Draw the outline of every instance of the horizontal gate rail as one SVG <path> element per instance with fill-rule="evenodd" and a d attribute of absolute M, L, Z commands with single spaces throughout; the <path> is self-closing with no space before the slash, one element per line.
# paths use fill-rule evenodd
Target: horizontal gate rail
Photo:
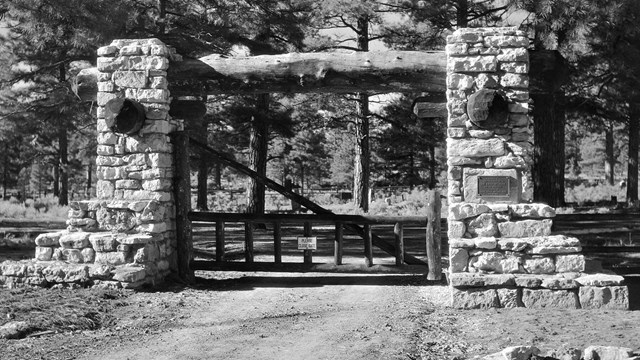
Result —
<path fill-rule="evenodd" d="M 427 226 L 427 218 L 423 216 L 407 216 L 397 217 L 375 216 L 353 215 L 325 214 L 259 214 L 237 213 L 193 212 L 188 213 L 189 220 L 193 221 L 214 222 L 220 221 L 229 222 L 258 222 L 270 223 L 275 221 L 286 222 L 296 222 L 303 223 L 311 220 L 314 224 L 319 223 L 333 223 L 338 222 L 354 224 L 371 224 L 369 225 L 384 224 L 393 225 L 397 223 L 401 223 L 405 225 L 414 225 Z"/>
<path fill-rule="evenodd" d="M 312 236 L 312 225 L 330 224 L 335 226 L 334 257 L 334 265 L 342 265 L 344 228 L 349 225 L 363 225 L 364 231 L 364 247 L 365 263 L 367 267 L 374 267 L 371 229 L 372 225 L 390 225 L 394 226 L 395 248 L 394 254 L 396 266 L 403 265 L 407 255 L 404 250 L 404 241 L 403 230 L 405 225 L 424 227 L 428 225 L 427 217 L 417 216 L 385 217 L 377 216 L 326 214 L 313 215 L 307 214 L 259 214 L 202 212 L 192 211 L 187 214 L 188 219 L 195 226 L 209 224 L 215 224 L 216 232 L 216 263 L 197 261 L 192 262 L 193 269 L 208 270 L 224 268 L 228 270 L 252 268 L 257 269 L 269 269 L 263 271 L 278 271 L 278 269 L 288 269 L 291 264 L 291 271 L 311 271 L 321 269 L 329 271 L 338 271 L 329 267 L 317 267 L 313 262 L 313 255 L 311 250 L 304 250 L 303 257 L 303 264 L 287 263 L 285 267 L 280 266 L 282 262 L 282 224 L 294 224 L 303 226 L 303 236 L 308 237 Z M 271 266 L 265 263 L 255 264 L 254 259 L 254 224 L 273 224 L 274 256 L 274 263 L 279 266 Z M 227 223 L 237 223 L 242 224 L 244 231 L 245 265 L 240 265 L 236 262 L 225 262 L 225 228 Z"/>

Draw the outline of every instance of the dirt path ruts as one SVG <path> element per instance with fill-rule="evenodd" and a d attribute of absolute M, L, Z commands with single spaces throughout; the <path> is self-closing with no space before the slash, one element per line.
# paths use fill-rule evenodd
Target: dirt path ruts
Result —
<path fill-rule="evenodd" d="M 413 276 L 323 274 L 302 276 L 298 274 L 278 275 L 269 274 L 234 278 L 207 280 L 200 288 L 183 290 L 181 296 L 185 304 L 177 319 L 172 319 L 156 334 L 142 335 L 132 341 L 121 343 L 114 349 L 106 343 L 95 351 L 91 350 L 79 358 L 88 359 L 246 359 L 417 359 L 417 322 L 422 304 L 417 286 L 421 280 Z"/>

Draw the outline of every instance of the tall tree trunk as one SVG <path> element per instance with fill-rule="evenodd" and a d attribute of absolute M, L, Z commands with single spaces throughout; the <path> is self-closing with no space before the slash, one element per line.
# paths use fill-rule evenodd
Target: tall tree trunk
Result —
<path fill-rule="evenodd" d="M 365 212 L 368 211 L 369 200 L 370 158 L 369 138 L 368 97 L 367 93 L 358 93 L 357 116 L 355 130 L 355 138 L 356 136 L 355 149 L 354 176 L 354 188 L 353 192 L 354 204 Z"/>
<path fill-rule="evenodd" d="M 616 160 L 614 152 L 614 133 L 613 122 L 608 122 L 605 128 L 605 159 L 604 168 L 606 180 L 609 185 L 614 185 L 615 181 L 615 164 Z"/>
<path fill-rule="evenodd" d="M 4 152 L 3 173 L 3 199 L 6 199 L 7 195 L 8 177 L 9 158 L 8 151 L 8 144 L 5 144 L 4 148 Z"/>
<path fill-rule="evenodd" d="M 59 162 L 55 162 L 53 168 L 53 194 L 55 197 L 59 197 L 60 193 L 60 171 Z"/>
<path fill-rule="evenodd" d="M 457 27 L 460 28 L 467 27 L 468 25 L 468 0 L 457 0 L 456 23 Z"/>
<path fill-rule="evenodd" d="M 640 134 L 639 135 L 640 127 L 640 104 L 636 103 L 632 103 L 630 106 L 629 131 L 628 161 L 627 184 L 627 200 L 629 205 L 635 205 L 638 200 L 638 157 Z"/>
<path fill-rule="evenodd" d="M 256 106 L 258 115 L 252 119 L 250 133 L 250 149 L 249 160 L 251 169 L 255 171 L 262 176 L 266 176 L 268 149 L 268 124 L 266 120 L 266 116 L 269 106 L 269 94 L 260 94 L 257 98 L 257 104 Z M 250 184 L 248 195 L 248 206 L 247 213 L 263 214 L 265 207 L 265 186 L 259 183 L 252 178 Z"/>
<path fill-rule="evenodd" d="M 357 110 L 355 132 L 356 139 L 355 144 L 354 175 L 353 201 L 354 205 L 366 212 L 368 211 L 369 201 L 370 158 L 369 137 L 369 101 L 367 93 L 357 93 Z M 357 47 L 359 51 L 369 51 L 369 20 L 366 16 L 358 19 L 357 24 Z"/>
<path fill-rule="evenodd" d="M 555 93 L 530 93 L 534 103 L 532 113 L 534 121 L 534 140 L 535 138 L 533 175 L 534 189 L 534 200 L 554 207 L 563 206 L 564 194 L 564 116 L 559 116 L 558 104 Z"/>
<path fill-rule="evenodd" d="M 59 147 L 59 152 L 60 184 L 60 191 L 58 199 L 58 204 L 64 206 L 68 205 L 69 198 L 68 189 L 69 184 L 68 181 L 68 137 L 67 139 L 68 131 L 68 120 L 63 114 L 59 119 L 58 137 Z M 59 81 L 62 83 L 66 81 L 66 69 L 64 64 L 60 64 L 59 69 Z"/>

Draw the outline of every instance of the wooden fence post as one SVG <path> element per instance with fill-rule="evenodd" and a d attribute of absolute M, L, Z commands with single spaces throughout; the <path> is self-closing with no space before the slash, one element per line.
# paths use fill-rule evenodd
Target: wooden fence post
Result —
<path fill-rule="evenodd" d="M 188 217 L 191 207 L 190 169 L 189 164 L 189 136 L 183 131 L 173 133 L 172 137 L 174 152 L 175 173 L 174 176 L 174 186 L 176 213 L 176 228 L 177 250 L 178 274 L 179 278 L 188 283 L 194 282 L 195 278 L 194 272 L 191 267 L 191 261 L 193 257 L 192 228 L 191 222 Z"/>
<path fill-rule="evenodd" d="M 313 250 L 304 250 L 304 256 L 303 254 L 304 261 L 302 261 L 306 264 L 312 264 L 313 262 Z M 312 226 L 311 222 L 304 222 L 304 229 L 303 236 L 307 237 L 311 237 L 312 235 Z"/>
<path fill-rule="evenodd" d="M 396 223 L 394 227 L 395 247 L 395 251 L 396 265 L 399 266 L 403 265 L 404 261 L 404 246 L 403 227 L 403 223 Z"/>
<path fill-rule="evenodd" d="M 223 262 L 225 257 L 225 225 L 224 221 L 217 221 L 216 224 L 216 262 Z"/>
<path fill-rule="evenodd" d="M 281 222 L 276 220 L 273 224 L 274 230 L 273 229 L 274 237 L 274 262 L 278 264 L 282 262 L 282 237 Z"/>
<path fill-rule="evenodd" d="M 367 267 L 369 267 L 373 266 L 373 257 L 372 240 L 372 236 L 371 225 L 369 224 L 365 224 L 364 227 L 364 237 L 363 235 L 364 243 L 364 247 L 365 263 Z"/>
<path fill-rule="evenodd" d="M 343 249 L 343 224 L 340 222 L 335 222 L 335 231 L 334 254 L 334 265 L 342 265 Z"/>
<path fill-rule="evenodd" d="M 426 247 L 428 267 L 428 271 L 427 280 L 440 280 L 442 275 L 441 260 L 441 209 L 440 192 L 433 190 L 429 190 L 427 193 L 427 216 L 426 239 Z"/>

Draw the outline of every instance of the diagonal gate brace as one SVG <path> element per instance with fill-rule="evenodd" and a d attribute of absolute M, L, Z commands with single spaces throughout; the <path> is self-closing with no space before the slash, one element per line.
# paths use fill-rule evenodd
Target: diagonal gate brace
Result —
<path fill-rule="evenodd" d="M 304 197 L 289 190 L 283 186 L 272 180 L 259 174 L 246 166 L 230 158 L 224 154 L 216 150 L 197 140 L 190 138 L 189 142 L 197 146 L 220 161 L 248 176 L 254 179 L 258 182 L 294 201 L 309 209 L 317 214 L 335 214 L 330 211 Z M 395 256 L 395 245 L 391 244 L 374 234 L 372 234 L 372 244 L 389 254 Z M 427 263 L 409 254 L 405 254 L 404 259 L 407 264 L 412 265 L 427 265 Z M 344 226 L 364 238 L 365 234 L 364 228 L 356 224 L 345 223 Z"/>

